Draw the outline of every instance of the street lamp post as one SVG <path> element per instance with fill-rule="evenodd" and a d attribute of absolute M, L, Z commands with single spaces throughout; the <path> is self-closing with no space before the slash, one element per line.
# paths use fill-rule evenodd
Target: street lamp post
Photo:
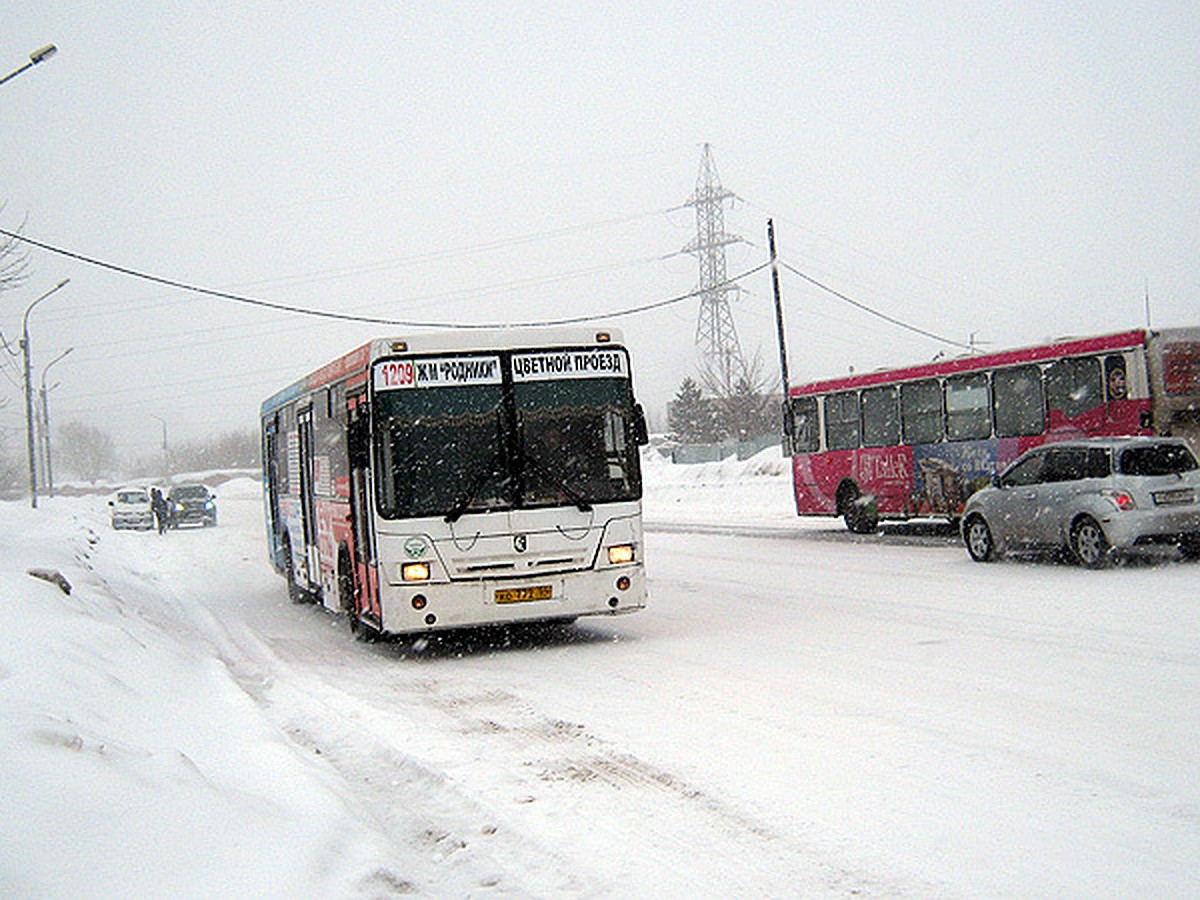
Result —
<path fill-rule="evenodd" d="M 170 477 L 167 425 L 166 420 L 156 414 L 150 413 L 149 415 L 160 422 L 162 427 L 162 455 L 163 475 L 164 481 Z"/>
<path fill-rule="evenodd" d="M 32 509 L 37 507 L 36 452 L 34 438 L 33 396 L 31 378 L 31 355 L 28 325 L 30 313 L 36 305 L 69 283 L 69 279 L 64 279 L 54 287 L 31 302 L 24 312 L 21 345 L 24 355 L 24 368 L 26 415 L 27 447 L 29 463 L 30 495 Z"/>
<path fill-rule="evenodd" d="M 44 367 L 41 376 L 40 398 L 41 402 L 42 422 L 43 460 L 45 468 L 45 482 L 48 496 L 53 498 L 54 492 L 52 465 L 50 425 L 48 402 L 48 390 L 46 384 L 46 375 L 51 367 L 72 352 L 73 347 L 69 347 Z"/>
<path fill-rule="evenodd" d="M 50 44 L 36 50 L 29 54 L 29 61 L 7 75 L 0 79 L 0 86 L 32 67 L 44 61 L 55 54 L 57 51 L 56 45 Z"/>

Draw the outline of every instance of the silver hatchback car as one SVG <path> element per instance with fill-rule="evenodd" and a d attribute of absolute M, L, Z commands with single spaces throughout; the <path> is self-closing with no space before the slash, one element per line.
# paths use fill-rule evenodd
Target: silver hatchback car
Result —
<path fill-rule="evenodd" d="M 1200 465 L 1183 439 L 1144 437 L 1077 439 L 1041 446 L 1022 455 L 997 478 L 995 484 L 970 496 L 962 516 L 962 535 L 971 558 L 982 563 L 1007 553 L 1028 550 L 1066 549 L 1083 566 L 1100 567 L 1108 563 L 1114 553 L 1148 545 L 1176 544 L 1187 559 L 1200 558 Z"/>

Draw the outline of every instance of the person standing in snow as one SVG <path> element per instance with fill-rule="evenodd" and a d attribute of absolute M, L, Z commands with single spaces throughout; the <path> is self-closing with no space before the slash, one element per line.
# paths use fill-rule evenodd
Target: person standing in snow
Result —
<path fill-rule="evenodd" d="M 169 509 L 167 502 L 158 487 L 151 488 L 151 504 L 153 513 L 159 534 L 163 534 L 167 531 Z"/>

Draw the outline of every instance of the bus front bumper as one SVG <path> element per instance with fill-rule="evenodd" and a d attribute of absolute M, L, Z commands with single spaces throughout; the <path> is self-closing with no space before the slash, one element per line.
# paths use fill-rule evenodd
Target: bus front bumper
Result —
<path fill-rule="evenodd" d="M 381 602 L 383 631 L 398 634 L 519 622 L 574 619 L 579 617 L 628 613 L 644 608 L 647 594 L 644 565 L 633 565 L 590 571 L 551 575 L 544 578 L 504 580 L 478 580 L 443 583 L 417 583 L 410 585 L 383 585 Z"/>

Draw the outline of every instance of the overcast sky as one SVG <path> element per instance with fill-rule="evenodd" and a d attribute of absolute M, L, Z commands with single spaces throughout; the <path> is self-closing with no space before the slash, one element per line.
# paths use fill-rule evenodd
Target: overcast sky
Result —
<path fill-rule="evenodd" d="M 726 229 L 746 239 L 727 251 L 731 276 L 766 260 L 766 219 L 774 217 L 781 260 L 861 303 L 948 339 L 997 348 L 1145 325 L 1147 287 L 1154 326 L 1200 323 L 1200 7 L 1197 3 L 410 3 L 87 2 L 5 4 L 0 76 L 20 66 L 36 48 L 54 42 L 59 54 L 0 87 L 0 226 L 68 251 L 169 279 L 287 305 L 418 322 L 525 322 L 617 311 L 682 295 L 697 285 L 696 259 L 677 252 L 696 235 L 693 210 L 680 207 L 694 190 L 703 142 L 711 142 L 722 182 L 741 199 L 725 211 Z M 35 385 L 56 354 L 75 348 L 48 373 L 53 424 L 78 420 L 110 429 L 123 454 L 153 456 L 165 421 L 172 441 L 255 426 L 262 398 L 365 339 L 405 330 L 306 318 L 188 294 L 36 249 L 27 285 L 0 296 L 0 330 L 13 343 L 28 303 L 65 277 L 72 281 L 30 314 Z M 793 382 L 959 351 L 862 313 L 786 271 L 782 277 Z M 635 386 L 655 418 L 695 366 L 696 301 L 616 319 L 635 355 Z M 732 311 L 743 349 L 777 370 L 769 275 L 749 276 Z M 19 368 L 5 364 L 0 416 L 10 453 L 24 447 Z"/>

